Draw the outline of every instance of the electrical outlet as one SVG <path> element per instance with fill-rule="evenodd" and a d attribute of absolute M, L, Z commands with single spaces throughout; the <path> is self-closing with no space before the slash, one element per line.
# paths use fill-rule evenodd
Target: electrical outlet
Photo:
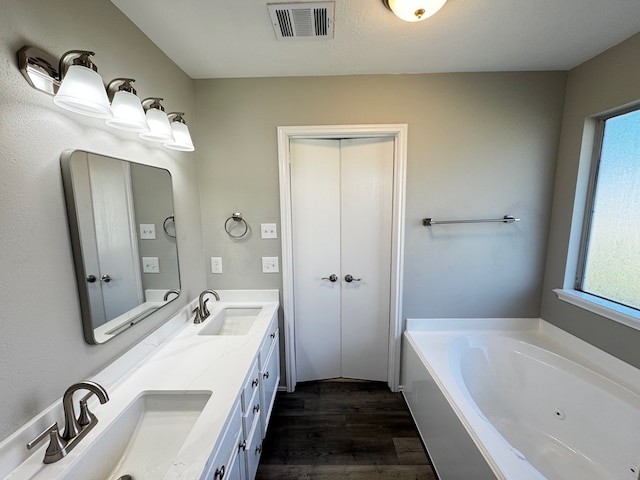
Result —
<path fill-rule="evenodd" d="M 142 257 L 143 269 L 143 273 L 160 273 L 159 265 L 159 261 L 158 257 Z"/>
<path fill-rule="evenodd" d="M 261 238 L 264 239 L 276 239 L 277 237 L 276 224 L 274 223 L 265 223 L 261 224 Z"/>
<path fill-rule="evenodd" d="M 262 257 L 262 273 L 279 273 L 279 261 L 278 257 Z"/>
<path fill-rule="evenodd" d="M 155 224 L 140 224 L 139 229 L 140 227 L 140 239 L 156 239 L 156 237 Z"/>
<path fill-rule="evenodd" d="M 216 274 L 222 274 L 223 272 L 222 261 L 222 257 L 211 257 L 211 273 Z"/>

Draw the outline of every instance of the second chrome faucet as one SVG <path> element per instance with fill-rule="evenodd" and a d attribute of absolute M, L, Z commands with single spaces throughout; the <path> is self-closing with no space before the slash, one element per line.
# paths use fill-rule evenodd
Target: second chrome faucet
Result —
<path fill-rule="evenodd" d="M 220 301 L 220 296 L 215 290 L 207 289 L 202 292 L 199 296 L 198 305 L 194 310 L 195 315 L 194 319 L 194 323 L 197 324 L 201 323 L 210 316 L 210 312 L 208 309 L 206 304 L 209 300 L 204 297 L 209 294 L 215 297 L 216 301 Z"/>

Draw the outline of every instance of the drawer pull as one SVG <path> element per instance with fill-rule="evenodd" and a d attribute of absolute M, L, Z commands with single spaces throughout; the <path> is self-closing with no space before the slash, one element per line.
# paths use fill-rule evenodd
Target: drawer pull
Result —
<path fill-rule="evenodd" d="M 251 384 L 253 388 L 257 387 L 259 384 L 259 378 L 255 378 L 256 379 L 252 380 L 252 383 Z"/>
<path fill-rule="evenodd" d="M 247 447 L 246 439 L 241 443 L 239 444 L 238 449 L 239 450 L 246 451 L 246 445 Z"/>
<path fill-rule="evenodd" d="M 258 413 L 260 410 L 260 405 L 258 404 L 256 404 L 253 408 L 254 413 Z"/>
<path fill-rule="evenodd" d="M 274 339 L 276 335 L 275 331 L 274 333 L 273 331 L 270 335 L 271 338 Z"/>
<path fill-rule="evenodd" d="M 225 472 L 225 466 L 223 465 L 220 469 L 216 469 L 215 473 L 214 474 L 214 480 L 221 480 L 224 478 Z"/>
<path fill-rule="evenodd" d="M 261 454 L 262 450 L 262 444 L 261 444 L 257 446 L 255 450 L 255 454 L 257 455 Z"/>
<path fill-rule="evenodd" d="M 269 373 L 268 371 L 264 373 L 263 376 L 266 380 L 267 379 L 269 378 Z"/>

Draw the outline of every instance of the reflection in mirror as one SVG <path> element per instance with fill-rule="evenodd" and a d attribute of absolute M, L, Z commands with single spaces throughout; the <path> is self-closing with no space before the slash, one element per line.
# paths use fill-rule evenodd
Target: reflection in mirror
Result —
<path fill-rule="evenodd" d="M 180 289 L 171 177 L 167 170 L 117 159 L 83 151 L 73 151 L 62 154 L 61 163 L 85 339 L 90 344 L 104 343 L 178 297 Z"/>

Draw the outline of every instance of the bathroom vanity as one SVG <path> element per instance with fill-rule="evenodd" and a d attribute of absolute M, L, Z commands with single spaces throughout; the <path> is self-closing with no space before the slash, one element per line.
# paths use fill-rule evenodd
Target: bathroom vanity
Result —
<path fill-rule="evenodd" d="M 10 479 L 87 479 L 114 480 L 130 478 L 225 480 L 251 480 L 255 476 L 280 376 L 278 313 L 278 290 L 259 291 L 221 291 L 221 301 L 209 305 L 212 315 L 201 324 L 194 324 L 186 309 L 137 346 L 92 379 L 107 388 L 110 400 L 102 406 L 94 396 L 88 400 L 89 407 L 99 422 L 66 457 L 47 465 L 42 463 L 47 441 L 42 442 L 37 450 L 5 478 Z M 0 459 L 4 450 L 18 447 L 21 440 L 53 419 L 60 425 L 61 409 L 59 402 L 12 437 L 0 447 Z"/>

